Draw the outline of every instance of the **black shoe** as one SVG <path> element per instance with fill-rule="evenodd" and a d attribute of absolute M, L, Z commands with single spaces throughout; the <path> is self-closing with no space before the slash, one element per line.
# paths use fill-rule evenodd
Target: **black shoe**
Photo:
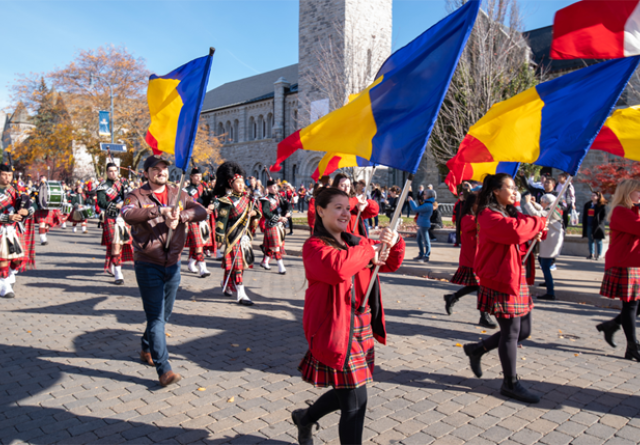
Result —
<path fill-rule="evenodd" d="M 115 280 L 115 284 L 118 285 L 122 285 L 124 284 L 124 280 L 120 279 L 119 280 Z"/>
<path fill-rule="evenodd" d="M 481 367 L 481 357 L 487 352 L 484 347 L 482 342 L 477 343 L 467 344 L 463 346 L 464 353 L 469 357 L 470 361 L 470 365 L 471 369 L 475 376 L 479 378 L 483 375 Z"/>
<path fill-rule="evenodd" d="M 595 261 L 598 261 L 599 259 L 599 255 L 595 255 L 594 258 Z"/>
<path fill-rule="evenodd" d="M 233 296 L 233 292 L 229 290 L 225 290 L 223 294 L 226 296 L 231 297 Z"/>
<path fill-rule="evenodd" d="M 591 254 L 590 254 L 585 258 L 589 260 L 593 259 L 593 255 Z"/>
<path fill-rule="evenodd" d="M 308 409 L 299 409 L 293 411 L 291 416 L 293 422 L 296 426 L 298 430 L 298 443 L 301 445 L 314 445 L 313 436 L 313 427 L 315 424 L 317 430 L 319 429 L 319 425 L 317 422 L 304 425 L 302 424 L 302 420 L 306 413 Z"/>
<path fill-rule="evenodd" d="M 625 359 L 632 360 L 636 359 L 635 360 L 640 362 L 640 343 L 637 342 L 633 343 L 628 343 L 627 345 L 627 349 L 625 355 Z M 5 298 L 7 298 L 6 295 Z"/>
<path fill-rule="evenodd" d="M 596 328 L 599 332 L 603 332 L 605 341 L 612 347 L 618 347 L 613 337 L 616 331 L 620 330 L 620 325 L 614 320 L 609 320 L 611 321 L 604 322 L 596 326 Z"/>
<path fill-rule="evenodd" d="M 543 300 L 552 301 L 558 300 L 557 299 L 555 295 L 545 294 L 544 295 L 535 297 L 539 300 Z"/>
<path fill-rule="evenodd" d="M 251 300 L 247 299 L 242 299 L 237 302 L 237 303 L 241 305 L 248 306 L 253 306 L 254 304 Z"/>
<path fill-rule="evenodd" d="M 540 402 L 540 398 L 536 395 L 530 392 L 524 387 L 520 383 L 517 376 L 515 377 L 505 377 L 501 388 L 500 393 L 505 396 L 511 398 L 527 403 L 536 403 Z"/>
<path fill-rule="evenodd" d="M 483 327 L 490 329 L 496 329 L 498 326 L 491 318 L 489 314 L 485 312 L 481 312 L 481 314 L 480 319 L 478 324 Z"/>
<path fill-rule="evenodd" d="M 10 292 L 6 294 L 1 298 L 9 299 L 11 299 L 15 298 L 15 293 L 11 292 Z"/>
<path fill-rule="evenodd" d="M 444 296 L 445 306 L 445 310 L 448 315 L 452 315 L 452 309 L 455 304 L 459 299 L 454 295 L 456 294 L 447 294 Z"/>
<path fill-rule="evenodd" d="M 44 246 L 48 245 L 48 241 L 44 241 L 46 242 L 41 242 L 41 245 Z"/>
<path fill-rule="evenodd" d="M 539 283 L 538 286 L 541 287 L 545 287 L 547 286 L 546 282 L 541 282 L 543 283 Z"/>
<path fill-rule="evenodd" d="M 286 270 L 282 272 L 277 272 L 281 275 L 285 275 L 286 274 Z"/>

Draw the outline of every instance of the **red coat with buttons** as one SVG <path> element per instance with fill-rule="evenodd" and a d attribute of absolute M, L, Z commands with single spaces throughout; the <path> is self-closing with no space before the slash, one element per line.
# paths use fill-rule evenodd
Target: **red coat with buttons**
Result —
<path fill-rule="evenodd" d="M 610 244 L 605 257 L 605 270 L 615 267 L 625 268 L 640 267 L 640 211 L 637 207 L 629 208 L 622 206 L 618 206 L 613 209 L 610 224 Z"/>

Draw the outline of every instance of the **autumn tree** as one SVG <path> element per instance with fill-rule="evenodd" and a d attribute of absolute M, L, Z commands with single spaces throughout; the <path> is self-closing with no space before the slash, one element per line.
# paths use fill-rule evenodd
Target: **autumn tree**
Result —
<path fill-rule="evenodd" d="M 590 168 L 581 170 L 580 175 L 576 180 L 580 182 L 588 184 L 592 191 L 599 191 L 604 194 L 613 195 L 618 184 L 625 179 L 637 179 L 640 175 L 640 163 L 612 156 L 610 161 Z"/>

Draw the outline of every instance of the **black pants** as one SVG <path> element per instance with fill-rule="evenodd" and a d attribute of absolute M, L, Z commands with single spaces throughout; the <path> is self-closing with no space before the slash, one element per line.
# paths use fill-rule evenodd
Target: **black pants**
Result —
<path fill-rule="evenodd" d="M 293 224 L 292 217 L 289 217 L 288 220 L 289 228 L 290 232 L 288 233 L 293 234 Z"/>
<path fill-rule="evenodd" d="M 623 302 L 621 313 L 616 317 L 614 319 L 617 324 L 621 324 L 628 344 L 633 344 L 637 342 L 636 331 L 636 323 L 635 319 L 640 313 L 640 300 L 636 300 L 628 303 Z"/>
<path fill-rule="evenodd" d="M 500 318 L 496 317 L 500 327 L 500 331 L 486 339 L 482 341 L 484 348 L 488 351 L 498 348 L 501 363 L 503 370 L 504 378 L 511 378 L 516 376 L 517 343 L 529 337 L 531 330 L 531 311 L 524 316 L 515 318 Z"/>
<path fill-rule="evenodd" d="M 362 386 L 354 389 L 332 389 L 320 396 L 313 405 L 309 407 L 305 416 L 302 420 L 304 424 L 314 423 L 326 415 L 338 410 L 342 411 L 339 423 L 339 435 L 341 444 L 346 445 L 361 444 L 367 403 L 367 393 L 366 386 Z"/>
<path fill-rule="evenodd" d="M 454 293 L 455 297 L 458 299 L 465 295 L 475 292 L 479 291 L 479 286 L 477 285 L 473 285 L 475 286 L 466 286 L 460 289 Z"/>

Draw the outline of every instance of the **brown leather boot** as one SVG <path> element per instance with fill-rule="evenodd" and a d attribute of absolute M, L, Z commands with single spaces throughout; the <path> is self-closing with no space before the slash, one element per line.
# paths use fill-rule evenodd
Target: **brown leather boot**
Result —
<path fill-rule="evenodd" d="M 146 364 L 150 366 L 155 366 L 151 356 L 150 352 L 141 351 L 140 354 L 140 358 L 141 362 Z"/>
<path fill-rule="evenodd" d="M 179 374 L 175 373 L 172 371 L 168 371 L 160 376 L 159 379 L 161 386 L 165 387 L 171 384 L 173 384 L 179 382 L 182 378 Z"/>

